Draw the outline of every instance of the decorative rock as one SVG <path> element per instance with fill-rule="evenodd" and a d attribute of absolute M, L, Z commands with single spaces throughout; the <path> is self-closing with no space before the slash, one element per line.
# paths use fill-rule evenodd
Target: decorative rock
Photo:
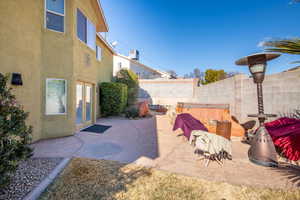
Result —
<path fill-rule="evenodd" d="M 12 175 L 12 179 L 10 184 L 4 191 L 0 192 L 0 199 L 13 200 L 21 200 L 32 190 L 49 174 L 50 174 L 53 169 L 61 162 L 62 158 L 30 158 L 30 159 L 21 163 L 18 168 L 16 172 Z"/>

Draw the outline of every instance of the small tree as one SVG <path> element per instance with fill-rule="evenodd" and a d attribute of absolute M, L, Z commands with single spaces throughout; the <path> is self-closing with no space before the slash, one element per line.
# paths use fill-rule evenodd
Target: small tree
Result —
<path fill-rule="evenodd" d="M 128 106 L 131 106 L 135 104 L 137 100 L 138 92 L 139 88 L 138 77 L 133 71 L 126 69 L 121 69 L 117 74 L 115 78 L 114 77 L 115 82 L 120 83 L 127 85 L 128 89 L 128 100 L 127 102 Z"/>
<path fill-rule="evenodd" d="M 203 79 L 202 84 L 207 84 L 215 82 L 221 80 L 225 79 L 227 75 L 225 71 L 223 70 L 217 70 L 209 69 L 205 71 L 204 81 Z"/>
<path fill-rule="evenodd" d="M 9 79 L 0 73 L 0 190 L 9 183 L 10 175 L 17 169 L 19 162 L 28 158 L 32 155 L 32 149 L 28 145 L 31 140 L 32 127 L 26 125 L 25 121 L 29 114 L 25 112 L 21 106 L 17 104 L 15 96 L 11 92 L 11 88 L 7 88 L 7 80 Z"/>

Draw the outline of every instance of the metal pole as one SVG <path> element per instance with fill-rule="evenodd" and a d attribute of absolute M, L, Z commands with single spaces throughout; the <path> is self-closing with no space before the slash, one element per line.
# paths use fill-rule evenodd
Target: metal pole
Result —
<path fill-rule="evenodd" d="M 258 110 L 259 116 L 262 116 L 264 113 L 263 95 L 263 92 L 262 83 L 257 83 L 257 88 L 258 104 Z M 260 125 L 261 127 L 264 123 L 265 119 L 265 117 L 259 117 L 258 119 L 259 119 Z"/>

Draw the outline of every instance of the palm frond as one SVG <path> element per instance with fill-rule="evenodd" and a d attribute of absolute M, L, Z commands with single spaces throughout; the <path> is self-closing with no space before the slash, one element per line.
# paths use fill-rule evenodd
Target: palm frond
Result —
<path fill-rule="evenodd" d="M 299 64 L 300 62 L 300 61 L 294 61 L 292 62 L 288 64 Z"/>
<path fill-rule="evenodd" d="M 286 117 L 291 118 L 300 119 L 300 109 L 295 109 L 288 111 L 279 113 L 279 117 Z"/>
<path fill-rule="evenodd" d="M 296 38 L 297 39 L 291 39 L 275 40 L 267 41 L 263 43 L 264 48 L 265 46 L 265 51 L 272 52 L 278 52 L 283 53 L 300 55 L 300 39 Z"/>

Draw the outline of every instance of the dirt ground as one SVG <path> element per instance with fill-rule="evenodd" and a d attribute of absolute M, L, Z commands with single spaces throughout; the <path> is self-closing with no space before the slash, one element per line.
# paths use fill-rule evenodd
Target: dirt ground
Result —
<path fill-rule="evenodd" d="M 68 166 L 56 180 L 46 191 L 40 199 L 50 200 L 71 199 L 81 199 L 85 200 L 90 199 L 121 200 L 214 200 L 265 200 L 269 199 L 276 200 L 295 200 L 300 199 L 300 190 L 287 189 L 283 190 L 277 189 L 258 188 L 245 186 L 237 186 L 226 183 L 218 182 L 212 182 L 190 177 L 167 172 L 150 168 L 143 167 L 132 164 L 124 164 L 114 161 L 94 160 L 79 158 L 74 158 Z"/>

